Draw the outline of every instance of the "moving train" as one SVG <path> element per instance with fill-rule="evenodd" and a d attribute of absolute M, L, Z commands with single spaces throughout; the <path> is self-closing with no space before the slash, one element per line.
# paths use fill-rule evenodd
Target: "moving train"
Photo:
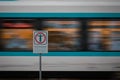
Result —
<path fill-rule="evenodd" d="M 45 71 L 120 71 L 120 12 L 120 5 L 120 1 L 116 0 L 85 0 L 87 1 L 81 0 L 59 0 L 61 1 L 53 0 L 40 0 L 42 1 L 34 0 L 29 0 L 31 1 L 25 0 L 13 0 L 9 1 L 1 1 L 0 4 L 0 60 L 0 71 L 39 71 L 39 54 L 33 54 L 33 31 L 44 30 L 48 31 L 48 48 L 49 52 L 46 54 L 42 54 L 42 70 Z"/>

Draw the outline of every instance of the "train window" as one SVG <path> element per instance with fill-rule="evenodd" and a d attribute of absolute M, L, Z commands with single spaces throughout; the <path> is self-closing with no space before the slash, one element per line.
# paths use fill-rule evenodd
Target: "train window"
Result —
<path fill-rule="evenodd" d="M 89 33 L 88 36 L 89 34 L 88 39 L 88 48 L 89 50 L 100 51 L 119 51 L 120 49 L 120 21 L 115 21 L 107 20 L 109 21 L 105 20 L 103 21 L 95 20 L 97 21 L 92 20 L 94 21 L 89 21 L 88 24 L 89 25 L 88 32 Z"/>
<path fill-rule="evenodd" d="M 1 36 L 2 40 L 2 44 L 4 48 L 3 49 L 3 50 L 8 51 L 27 51 L 32 50 L 32 41 L 33 37 L 32 39 L 33 29 L 33 24 L 29 22 L 33 22 L 31 20 L 27 19 L 4 19 L 2 22 L 2 24 L 3 28 L 1 30 L 2 34 Z"/>
<path fill-rule="evenodd" d="M 80 44 L 80 22 L 76 20 L 61 20 L 57 19 L 57 20 L 52 19 L 50 20 L 44 20 L 43 23 L 43 28 L 44 30 L 48 30 L 49 32 L 49 51 L 79 51 L 81 47 Z"/>

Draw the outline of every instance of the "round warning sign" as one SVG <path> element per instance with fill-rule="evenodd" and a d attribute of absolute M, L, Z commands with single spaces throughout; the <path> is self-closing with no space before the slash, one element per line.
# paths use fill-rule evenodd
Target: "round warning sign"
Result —
<path fill-rule="evenodd" d="M 38 31 L 40 32 L 35 32 L 34 37 L 35 44 L 40 45 L 45 45 L 47 42 L 47 36 L 46 32 Z"/>

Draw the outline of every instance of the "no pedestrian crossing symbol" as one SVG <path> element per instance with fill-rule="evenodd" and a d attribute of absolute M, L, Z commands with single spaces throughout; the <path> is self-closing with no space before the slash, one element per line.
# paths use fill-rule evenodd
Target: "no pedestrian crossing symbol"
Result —
<path fill-rule="evenodd" d="M 33 53 L 48 53 L 48 31 L 44 31 L 43 30 L 39 31 L 33 31 Z"/>

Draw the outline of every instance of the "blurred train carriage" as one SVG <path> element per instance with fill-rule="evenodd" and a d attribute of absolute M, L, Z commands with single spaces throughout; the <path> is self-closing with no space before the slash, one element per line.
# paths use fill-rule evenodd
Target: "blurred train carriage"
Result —
<path fill-rule="evenodd" d="M 0 71 L 38 71 L 39 69 L 39 58 L 37 54 L 33 54 L 32 52 L 33 42 L 33 36 L 32 34 L 34 30 L 47 30 L 49 33 L 49 41 L 48 47 L 49 53 L 47 54 L 43 54 L 42 57 L 42 70 L 45 71 L 101 71 L 120 71 L 120 67 L 119 69 L 120 63 L 120 57 L 119 59 L 120 53 L 120 11 L 119 4 L 120 2 L 116 0 L 114 2 L 111 0 L 112 1 L 107 0 L 104 2 L 103 0 L 101 1 L 96 0 L 96 1 L 92 0 L 82 1 L 83 0 L 76 1 L 78 0 L 72 1 L 73 0 L 67 1 L 68 0 L 62 1 L 24 1 L 24 4 L 23 2 L 19 0 L 20 1 L 6 2 L 0 2 L 0 35 Z"/>

